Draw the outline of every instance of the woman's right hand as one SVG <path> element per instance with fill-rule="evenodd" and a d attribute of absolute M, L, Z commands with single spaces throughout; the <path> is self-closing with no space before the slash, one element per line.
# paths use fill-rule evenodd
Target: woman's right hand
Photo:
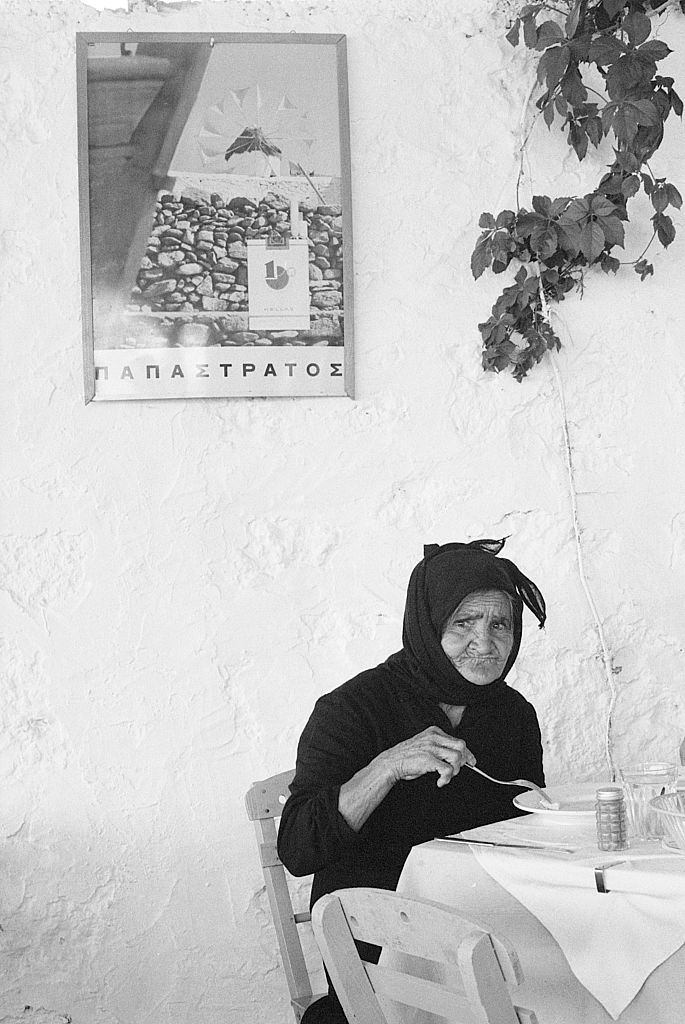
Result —
<path fill-rule="evenodd" d="M 465 762 L 475 765 L 476 759 L 463 740 L 451 736 L 437 726 L 431 726 L 414 736 L 390 748 L 378 757 L 385 762 L 386 769 L 391 772 L 394 781 L 414 779 L 433 771 L 438 774 L 437 787 L 445 787 L 457 773 Z"/>
<path fill-rule="evenodd" d="M 354 831 L 359 831 L 372 813 L 398 781 L 414 779 L 431 772 L 438 773 L 437 787 L 445 787 L 465 763 L 475 764 L 476 759 L 463 740 L 452 737 L 436 726 L 431 726 L 414 736 L 382 752 L 340 787 L 338 808 L 343 818 Z"/>

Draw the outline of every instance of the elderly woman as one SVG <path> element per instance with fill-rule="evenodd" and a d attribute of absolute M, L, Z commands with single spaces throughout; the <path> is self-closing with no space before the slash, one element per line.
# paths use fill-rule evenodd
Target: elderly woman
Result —
<path fill-rule="evenodd" d="M 428 546 L 410 578 L 404 620 L 402 650 L 377 667 L 360 674 L 319 699 L 299 741 L 295 779 L 281 819 L 277 849 L 284 864 L 295 875 L 313 874 L 311 905 L 323 894 L 346 886 L 371 886 L 394 889 L 412 845 L 517 815 L 511 801 L 516 790 L 496 785 L 472 772 L 459 770 L 468 762 L 501 779 L 526 778 L 544 786 L 540 731 L 534 707 L 505 681 L 519 651 L 524 603 L 543 626 L 546 606 L 538 589 L 511 561 L 497 557 L 505 541 L 480 541 Z M 334 993 L 308 1010 L 305 1022 L 345 1020 Z"/>

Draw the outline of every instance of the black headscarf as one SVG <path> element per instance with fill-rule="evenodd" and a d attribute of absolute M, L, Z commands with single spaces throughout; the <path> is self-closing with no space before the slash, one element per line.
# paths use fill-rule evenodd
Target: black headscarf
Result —
<path fill-rule="evenodd" d="M 542 628 L 546 619 L 545 602 L 538 588 L 510 560 L 497 557 L 507 538 L 500 540 L 477 540 L 473 542 L 426 545 L 423 559 L 413 570 L 409 582 L 403 627 L 403 649 L 388 660 L 387 667 L 403 676 L 430 701 L 469 706 L 490 702 L 506 686 L 505 677 L 516 659 L 521 641 L 523 604 L 532 611 Z M 486 686 L 474 684 L 465 679 L 453 665 L 441 647 L 442 632 L 450 616 L 470 593 L 495 589 L 511 596 L 513 617 L 513 643 L 509 657 L 499 678 Z"/>

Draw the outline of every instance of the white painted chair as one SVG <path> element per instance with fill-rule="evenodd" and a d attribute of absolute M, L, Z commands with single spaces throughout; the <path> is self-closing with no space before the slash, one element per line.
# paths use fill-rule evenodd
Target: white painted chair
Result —
<path fill-rule="evenodd" d="M 246 794 L 245 799 L 248 818 L 254 825 L 265 884 L 295 1019 L 299 1023 L 307 1007 L 324 994 L 313 994 L 310 978 L 297 925 L 311 921 L 309 911 L 296 913 L 293 907 L 285 869 L 278 857 L 276 845 L 277 837 L 276 821 L 289 794 L 289 786 L 295 772 L 290 770 L 253 784 Z"/>
<path fill-rule="evenodd" d="M 462 917 L 452 908 L 425 900 L 409 898 L 386 890 L 367 888 L 340 889 L 319 899 L 312 910 L 312 926 L 329 975 L 350 1024 L 387 1024 L 388 1019 L 377 996 L 440 1016 L 455 1024 L 538 1024 L 534 1012 L 514 1005 L 511 993 L 523 979 L 518 957 L 509 944 Z M 406 954 L 447 967 L 447 971 L 428 972 L 446 980 L 429 980 L 408 973 Z M 386 952 L 379 964 L 367 963 L 360 958 L 354 939 L 383 947 Z"/>

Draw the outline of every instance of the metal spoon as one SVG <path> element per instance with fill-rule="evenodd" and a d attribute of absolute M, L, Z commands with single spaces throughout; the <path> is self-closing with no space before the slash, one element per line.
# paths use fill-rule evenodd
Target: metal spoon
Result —
<path fill-rule="evenodd" d="M 508 780 L 499 780 L 489 775 L 480 769 L 466 762 L 462 766 L 470 769 L 496 784 L 516 786 L 537 792 L 542 802 L 549 806 L 555 806 L 554 801 L 552 801 L 543 789 L 532 782 L 524 779 Z"/>

